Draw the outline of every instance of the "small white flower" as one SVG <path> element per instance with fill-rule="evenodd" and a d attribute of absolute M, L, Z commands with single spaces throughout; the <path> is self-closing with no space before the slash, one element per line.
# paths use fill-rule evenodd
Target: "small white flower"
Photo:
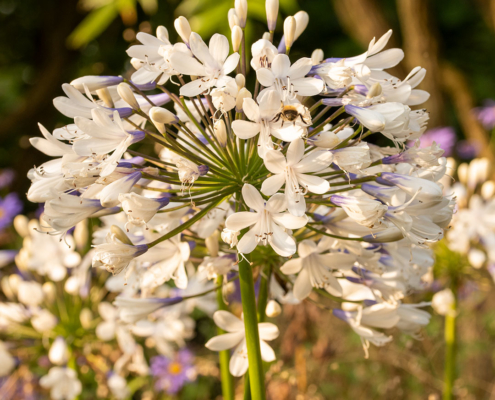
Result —
<path fill-rule="evenodd" d="M 213 318 L 217 326 L 228 333 L 214 337 L 207 342 L 205 346 L 212 351 L 220 351 L 230 349 L 235 347 L 234 353 L 231 357 L 229 368 L 232 375 L 237 376 L 241 376 L 245 374 L 249 367 L 246 341 L 245 336 L 245 329 L 243 321 L 227 311 L 220 310 L 214 313 Z M 272 323 L 258 323 L 262 361 L 270 362 L 276 359 L 274 351 L 266 342 L 277 338 L 279 334 L 278 328 Z"/>
<path fill-rule="evenodd" d="M 69 356 L 69 352 L 67 344 L 63 337 L 59 336 L 55 340 L 50 348 L 48 355 L 50 362 L 56 365 L 63 365 L 67 363 Z"/>
<path fill-rule="evenodd" d="M 452 290 L 447 288 L 434 294 L 432 301 L 432 306 L 435 311 L 439 314 L 445 316 L 454 313 L 455 314 L 454 308 L 455 304 L 455 298 Z"/>
<path fill-rule="evenodd" d="M 331 202 L 343 208 L 349 217 L 361 225 L 371 228 L 375 227 L 378 224 L 380 224 L 380 219 L 384 216 L 388 209 L 388 206 L 383 204 L 379 201 L 365 196 L 353 197 L 348 195 L 344 196 L 334 195 L 331 198 Z"/>
<path fill-rule="evenodd" d="M 77 378 L 76 371 L 70 368 L 52 367 L 49 371 L 48 375 L 43 376 L 39 381 L 40 385 L 44 388 L 50 389 L 50 395 L 53 400 L 72 400 L 80 394 L 82 390 L 82 384 Z"/>
<path fill-rule="evenodd" d="M 287 233 L 285 229 L 297 229 L 306 225 L 308 219 L 306 215 L 299 217 L 294 216 L 289 213 L 283 213 L 287 208 L 287 203 L 285 195 L 279 194 L 272 196 L 269 200 L 265 202 L 256 188 L 250 184 L 245 184 L 242 190 L 243 198 L 248 207 L 252 208 L 256 212 L 238 212 L 228 217 L 225 224 L 228 229 L 236 231 L 240 231 L 246 227 L 253 226 L 242 238 L 237 245 L 237 250 L 241 253 L 247 254 L 253 251 L 259 243 L 271 246 L 277 254 L 287 257 L 295 253 L 296 249 L 295 240 Z"/>
<path fill-rule="evenodd" d="M 264 39 L 260 39 L 252 45 L 251 51 L 252 55 L 252 58 L 250 63 L 253 69 L 257 70 L 261 68 L 270 68 L 274 58 L 278 53 L 277 48 L 269 41 Z"/>
<path fill-rule="evenodd" d="M 234 79 L 229 79 L 226 85 L 220 88 L 213 89 L 211 92 L 212 101 L 215 107 L 223 112 L 227 112 L 233 109 L 236 105 L 236 99 L 238 92 L 238 87 Z"/>
<path fill-rule="evenodd" d="M 222 240 L 226 243 L 232 248 L 238 245 L 238 236 L 240 233 L 239 231 L 229 230 L 231 229 L 224 228 L 221 234 L 221 236 Z"/>
<path fill-rule="evenodd" d="M 137 226 L 142 226 L 147 224 L 155 215 L 157 211 L 169 203 L 169 197 L 150 198 L 133 193 L 121 193 L 118 198 L 129 221 L 125 224 L 128 231 L 127 225 L 130 224 Z"/>

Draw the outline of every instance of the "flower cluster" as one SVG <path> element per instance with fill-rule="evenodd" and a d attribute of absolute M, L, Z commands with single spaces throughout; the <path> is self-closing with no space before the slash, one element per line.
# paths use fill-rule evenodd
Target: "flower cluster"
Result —
<path fill-rule="evenodd" d="M 436 142 L 422 148 L 417 141 L 426 129 L 429 114 L 423 109 L 410 109 L 427 101 L 429 94 L 417 88 L 427 72 L 418 66 L 402 81 L 385 71 L 403 60 L 402 49 L 385 49 L 392 32 L 370 42 L 367 52 L 355 57 L 326 59 L 318 48 L 310 56 L 291 60 L 290 49 L 307 26 L 309 17 L 304 11 L 286 19 L 279 47 L 274 46 L 278 1 L 266 1 L 269 32 L 251 46 L 252 59 L 247 60 L 244 33 L 248 2 L 239 0 L 229 14 L 233 53 L 227 37 L 215 33 L 207 45 L 182 16 L 175 21 L 175 28 L 182 41 L 172 45 L 166 28 L 160 25 L 155 36 L 139 32 L 139 43 L 127 50 L 136 71 L 129 78 L 85 76 L 63 86 L 66 96 L 54 99 L 55 108 L 75 122 L 51 132 L 40 126 L 44 138 L 31 138 L 32 145 L 54 159 L 30 171 L 29 200 L 46 204 L 39 229 L 67 240 L 70 229 L 88 218 L 100 218 L 102 225 L 93 234 L 92 266 L 114 273 L 106 285 L 119 293 L 114 304 L 100 303 L 104 326 L 98 332 L 134 349 L 125 354 L 135 354 L 132 336 L 150 336 L 161 354 L 170 356 L 193 332 L 188 312 L 196 306 L 212 311 L 226 306 L 221 297 L 212 304 L 197 295 L 228 291 L 227 280 L 240 278 L 244 321 L 224 309 L 212 315 L 219 328 L 227 333 L 211 339 L 206 346 L 214 351 L 236 348 L 229 364 L 232 375 L 244 375 L 258 347 L 262 360 L 273 361 L 276 355 L 266 342 L 279 336 L 277 327 L 264 321 L 266 300 L 299 302 L 309 298 L 318 303 L 319 295 L 334 299 L 333 315 L 347 322 L 368 349 L 370 343 L 380 346 L 392 340 L 382 329 L 395 327 L 414 336 L 429 320 L 429 314 L 419 308 L 426 304 L 406 304 L 401 301 L 409 292 L 423 289 L 422 278 L 433 265 L 433 254 L 428 245 L 441 239 L 452 217 L 454 198 L 443 193 L 441 182 L 448 164 Z M 253 265 L 262 271 L 258 327 L 251 297 Z M 85 267 L 71 276 L 74 291 L 83 290 L 90 263 L 83 263 Z M 256 75 L 255 87 L 246 87 L 248 68 Z M 383 148 L 371 142 L 379 134 L 391 144 Z M 278 309 L 270 302 L 270 310 Z"/>

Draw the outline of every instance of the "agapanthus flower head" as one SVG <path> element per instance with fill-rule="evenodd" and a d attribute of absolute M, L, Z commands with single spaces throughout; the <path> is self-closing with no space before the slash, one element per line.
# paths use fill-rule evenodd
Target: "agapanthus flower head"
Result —
<path fill-rule="evenodd" d="M 197 374 L 194 364 L 194 354 L 189 349 L 185 348 L 180 350 L 174 355 L 170 357 L 164 356 L 156 356 L 151 359 L 151 363 L 150 370 L 151 374 L 155 379 L 155 387 L 158 391 L 162 391 L 171 394 L 177 394 L 186 383 L 195 381 Z"/>

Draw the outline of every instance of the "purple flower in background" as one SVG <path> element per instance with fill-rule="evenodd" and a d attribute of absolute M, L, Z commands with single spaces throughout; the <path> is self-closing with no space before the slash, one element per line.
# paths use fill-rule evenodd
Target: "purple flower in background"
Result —
<path fill-rule="evenodd" d="M 155 388 L 160 391 L 164 391 L 170 394 L 176 394 L 187 382 L 193 382 L 196 378 L 196 371 L 194 365 L 193 366 L 194 357 L 193 353 L 187 349 L 182 349 L 174 357 L 156 356 L 151 359 L 151 373 L 156 379 Z"/>
<path fill-rule="evenodd" d="M 22 210 L 23 206 L 21 201 L 16 193 L 10 193 L 2 199 L 0 197 L 0 230 L 1 230 L 10 225 L 15 216 L 19 214 Z"/>
<path fill-rule="evenodd" d="M 485 128 L 490 130 L 495 127 L 495 100 L 488 99 L 483 102 L 483 106 L 472 109 L 477 118 L 480 122 Z"/>
<path fill-rule="evenodd" d="M 456 135 L 454 129 L 451 127 L 437 127 L 439 128 L 434 128 L 427 131 L 421 136 L 420 141 L 420 148 L 431 146 L 435 141 L 444 151 L 443 157 L 448 157 L 452 155 L 454 147 L 456 140 Z"/>
<path fill-rule="evenodd" d="M 4 188 L 10 185 L 14 179 L 15 175 L 15 172 L 11 169 L 5 169 L 1 171 L 0 172 L 0 189 Z"/>
<path fill-rule="evenodd" d="M 481 149 L 481 147 L 479 143 L 474 141 L 462 140 L 457 143 L 456 148 L 457 153 L 461 159 L 472 159 L 478 156 L 479 153 Z"/>

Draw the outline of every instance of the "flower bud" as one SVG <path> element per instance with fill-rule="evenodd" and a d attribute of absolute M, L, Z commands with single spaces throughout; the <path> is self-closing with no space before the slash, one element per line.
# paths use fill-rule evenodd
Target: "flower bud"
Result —
<path fill-rule="evenodd" d="M 110 229 L 111 233 L 119 240 L 124 244 L 133 245 L 133 244 L 129 238 L 127 236 L 123 230 L 119 227 L 115 225 L 112 225 Z"/>
<path fill-rule="evenodd" d="M 271 32 L 275 31 L 277 20 L 279 8 L 279 0 L 266 0 L 266 5 L 265 3 L 266 8 L 267 24 L 269 31 Z"/>
<path fill-rule="evenodd" d="M 177 123 L 178 119 L 176 115 L 166 109 L 158 107 L 152 107 L 150 110 L 149 115 L 153 123 L 158 131 L 163 134 L 166 132 L 164 124 L 168 124 Z"/>
<path fill-rule="evenodd" d="M 161 25 L 157 27 L 156 32 L 156 36 L 159 40 L 164 41 L 164 42 L 169 40 L 169 34 L 167 28 Z"/>
<path fill-rule="evenodd" d="M 479 269 L 485 264 L 486 260 L 486 254 L 481 250 L 474 248 L 473 248 L 469 251 L 468 256 L 468 260 L 471 266 L 476 269 Z"/>
<path fill-rule="evenodd" d="M 239 26 L 239 19 L 237 16 L 234 8 L 230 8 L 228 12 L 228 20 L 230 29 L 232 30 L 236 25 Z"/>
<path fill-rule="evenodd" d="M 205 239 L 205 244 L 211 257 L 216 257 L 218 256 L 219 246 L 219 237 L 220 235 L 218 230 L 215 230 L 212 235 L 211 235 Z"/>
<path fill-rule="evenodd" d="M 177 32 L 183 41 L 184 43 L 188 44 L 191 33 L 191 29 L 190 25 L 188 21 L 185 17 L 181 16 L 174 21 L 174 26 Z"/>
<path fill-rule="evenodd" d="M 274 300 L 270 300 L 267 305 L 266 308 L 266 315 L 271 318 L 272 318 L 276 317 L 280 315 L 282 311 L 280 304 L 276 301 Z"/>
<path fill-rule="evenodd" d="M 86 219 L 78 223 L 75 228 L 73 236 L 76 244 L 77 249 L 84 249 L 88 241 L 89 233 Z"/>
<path fill-rule="evenodd" d="M 13 300 L 15 294 L 12 287 L 10 285 L 9 281 L 9 277 L 5 276 L 1 279 L 0 283 L 0 287 L 2 291 L 9 300 Z"/>
<path fill-rule="evenodd" d="M 108 87 L 116 85 L 122 82 L 124 78 L 117 76 L 84 76 L 74 80 L 69 83 L 81 92 L 85 92 L 85 86 L 91 93 L 99 89 Z"/>
<path fill-rule="evenodd" d="M 24 237 L 28 236 L 29 232 L 29 226 L 28 228 L 29 221 L 27 217 L 23 215 L 20 214 L 15 217 L 13 221 L 13 225 L 16 231 L 20 236 L 24 238 Z"/>
<path fill-rule="evenodd" d="M 237 74 L 235 78 L 235 79 L 238 89 L 239 90 L 244 87 L 245 87 L 245 76 L 242 74 Z"/>
<path fill-rule="evenodd" d="M 271 37 L 271 34 L 269 32 L 265 32 L 262 36 L 262 39 L 267 40 L 269 41 Z"/>
<path fill-rule="evenodd" d="M 251 92 L 244 87 L 241 89 L 240 89 L 236 98 L 236 111 L 238 112 L 242 112 L 243 108 L 244 99 L 247 98 L 252 98 L 252 96 Z"/>
<path fill-rule="evenodd" d="M 243 32 L 239 25 L 235 25 L 232 29 L 232 44 L 233 50 L 234 52 L 238 52 L 241 44 Z"/>
<path fill-rule="evenodd" d="M 454 313 L 455 298 L 451 289 L 445 289 L 438 292 L 433 296 L 432 301 L 432 306 L 435 311 L 439 314 L 445 316 L 449 314 Z"/>
<path fill-rule="evenodd" d="M 45 282 L 42 286 L 42 290 L 45 298 L 47 302 L 51 303 L 55 300 L 56 296 L 56 287 L 54 283 L 52 282 Z"/>
<path fill-rule="evenodd" d="M 298 11 L 294 16 L 294 17 L 296 21 L 296 31 L 294 37 L 294 41 L 303 33 L 307 26 L 309 22 L 309 16 L 307 12 L 303 11 Z"/>
<path fill-rule="evenodd" d="M 129 106 L 135 110 L 139 110 L 141 108 L 140 107 L 131 88 L 128 84 L 121 82 L 117 87 L 117 91 L 119 95 Z"/>
<path fill-rule="evenodd" d="M 86 308 L 83 308 L 80 313 L 79 319 L 80 319 L 81 324 L 84 329 L 89 329 L 91 326 L 93 315 L 90 309 Z"/>
<path fill-rule="evenodd" d="M 113 100 L 109 91 L 108 88 L 104 88 L 96 90 L 96 93 L 100 99 L 101 100 L 102 100 L 106 107 L 113 108 L 115 107 L 114 104 Z"/>
<path fill-rule="evenodd" d="M 74 296 L 78 295 L 78 294 L 80 287 L 80 282 L 77 276 L 70 276 L 65 282 L 64 286 L 64 290 L 69 294 Z"/>
<path fill-rule="evenodd" d="M 377 82 L 373 84 L 369 90 L 367 96 L 365 96 L 369 99 L 378 96 L 382 94 L 382 88 L 379 82 Z"/>
<path fill-rule="evenodd" d="M 29 306 L 38 306 L 42 303 L 43 299 L 43 295 L 42 286 L 38 282 L 32 281 L 20 281 L 18 287 L 18 300 L 22 303 Z"/>
<path fill-rule="evenodd" d="M 486 200 L 488 200 L 492 198 L 495 193 L 495 182 L 491 181 L 487 181 L 482 185 L 481 190 L 481 196 Z"/>
<path fill-rule="evenodd" d="M 312 54 L 311 56 L 312 62 L 313 65 L 317 65 L 321 63 L 323 61 L 324 55 L 323 50 L 321 49 L 315 49 Z"/>
<path fill-rule="evenodd" d="M 247 13 L 247 6 L 248 8 L 247 0 L 235 0 L 235 13 L 239 20 L 239 24 L 238 25 L 242 28 L 246 27 Z"/>
<path fill-rule="evenodd" d="M 21 277 L 19 275 L 15 274 L 11 274 L 8 278 L 9 282 L 9 285 L 13 293 L 17 295 L 19 286 L 22 281 Z"/>
<path fill-rule="evenodd" d="M 214 123 L 214 133 L 219 143 L 222 147 L 225 147 L 227 143 L 227 134 L 226 127 L 225 123 L 223 119 L 221 119 Z"/>
<path fill-rule="evenodd" d="M 284 24 L 284 34 L 286 49 L 290 49 L 295 39 L 296 27 L 296 19 L 292 16 L 290 16 L 285 19 Z"/>
<path fill-rule="evenodd" d="M 468 174 L 469 166 L 467 163 L 463 163 L 461 164 L 460 164 L 457 170 L 458 177 L 460 182 L 464 185 L 466 185 L 468 180 Z"/>
<path fill-rule="evenodd" d="M 48 355 L 50 362 L 56 365 L 62 365 L 67 363 L 69 357 L 69 353 L 67 345 L 65 339 L 60 336 L 55 339 L 49 351 Z"/>

